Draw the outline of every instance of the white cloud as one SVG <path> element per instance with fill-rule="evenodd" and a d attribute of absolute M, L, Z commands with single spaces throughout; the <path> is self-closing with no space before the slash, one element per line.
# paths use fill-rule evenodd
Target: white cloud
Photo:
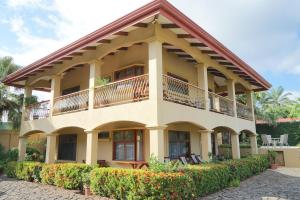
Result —
<path fill-rule="evenodd" d="M 291 93 L 290 97 L 292 100 L 296 100 L 296 99 L 300 98 L 300 91 L 286 91 L 287 93 Z"/>

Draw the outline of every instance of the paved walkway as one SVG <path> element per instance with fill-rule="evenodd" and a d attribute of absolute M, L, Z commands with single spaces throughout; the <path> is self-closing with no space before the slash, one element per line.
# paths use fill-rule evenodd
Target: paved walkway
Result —
<path fill-rule="evenodd" d="M 200 199 L 207 200 L 241 200 L 239 199 L 248 200 L 300 200 L 300 168 L 296 169 L 280 168 L 274 171 L 269 170 L 260 175 L 250 178 L 240 184 L 240 187 L 236 188 L 230 188 L 208 196 Z"/>
<path fill-rule="evenodd" d="M 236 188 L 230 188 L 203 198 L 203 200 L 241 200 L 239 199 L 248 200 L 286 200 L 284 199 L 296 200 L 300 200 L 300 169 L 293 169 L 281 168 L 275 171 L 269 170 L 262 174 L 251 178 L 241 183 L 240 187 Z M 6 199 L 11 200 L 15 200 L 19 199 L 26 200 L 40 199 L 43 200 L 66 199 L 96 199 L 107 200 L 109 199 L 93 197 L 86 198 L 77 191 L 66 190 L 52 186 L 15 180 L 0 176 L 0 200 Z"/>

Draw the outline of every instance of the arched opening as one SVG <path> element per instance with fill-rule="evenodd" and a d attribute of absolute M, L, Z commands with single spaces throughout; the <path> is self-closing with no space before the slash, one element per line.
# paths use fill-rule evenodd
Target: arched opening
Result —
<path fill-rule="evenodd" d="M 115 166 L 120 166 L 127 167 L 135 162 L 141 162 L 148 161 L 150 156 L 149 153 L 149 130 L 145 126 L 145 125 L 138 122 L 128 121 L 116 121 L 97 126 L 94 130 L 97 132 L 98 136 L 97 162 L 104 165 Z"/>
<path fill-rule="evenodd" d="M 238 134 L 232 129 L 228 127 L 216 127 L 215 129 L 214 127 L 212 134 L 211 133 L 212 150 L 212 154 L 215 159 L 222 160 L 227 159 L 238 158 L 240 157 L 239 146 Z"/>
<path fill-rule="evenodd" d="M 173 159 L 178 159 L 181 157 L 186 157 L 190 158 L 192 154 L 196 155 L 200 155 L 203 157 L 201 138 L 201 131 L 203 131 L 206 129 L 204 127 L 194 123 L 188 122 L 171 122 L 173 123 L 169 123 L 164 131 L 165 150 L 165 157 L 172 160 Z"/>
<path fill-rule="evenodd" d="M 56 153 L 51 156 L 54 156 L 54 160 L 58 162 L 72 161 L 73 162 L 82 162 L 85 160 L 86 156 L 86 134 L 82 128 L 76 127 L 65 127 L 58 130 L 51 134 L 50 140 L 53 140 L 54 145 L 53 143 L 50 147 L 47 148 L 56 148 L 53 152 L 53 150 L 54 149 L 48 150 L 52 152 Z"/>
<path fill-rule="evenodd" d="M 247 130 L 242 130 L 239 135 L 240 147 L 241 157 L 245 157 L 253 154 L 257 154 L 257 139 L 256 134 L 251 131 Z"/>

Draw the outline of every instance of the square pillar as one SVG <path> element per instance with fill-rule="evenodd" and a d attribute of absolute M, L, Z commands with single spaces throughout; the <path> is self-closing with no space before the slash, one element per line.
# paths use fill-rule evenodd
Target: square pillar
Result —
<path fill-rule="evenodd" d="M 257 154 L 258 154 L 257 140 L 257 136 L 255 135 L 251 135 L 250 138 L 251 152 L 252 155 Z"/>
<path fill-rule="evenodd" d="M 150 141 L 150 156 L 152 155 L 156 157 L 159 161 L 164 162 L 165 153 L 164 152 L 165 148 L 164 133 L 164 129 L 167 127 L 165 126 L 158 126 L 154 127 L 146 127 L 149 129 Z"/>
<path fill-rule="evenodd" d="M 87 135 L 86 152 L 86 164 L 92 165 L 97 164 L 98 148 L 98 131 L 93 130 L 91 131 L 85 131 Z"/>
<path fill-rule="evenodd" d="M 199 131 L 201 134 L 201 145 L 202 159 L 206 161 L 210 161 L 210 155 L 212 152 L 211 134 L 213 132 L 210 130 L 201 130 Z"/>
<path fill-rule="evenodd" d="M 95 60 L 89 63 L 90 67 L 89 82 L 89 110 L 94 108 L 94 93 L 96 85 L 96 80 L 99 75 L 100 75 L 101 65 L 103 63 L 99 62 L 101 61 Z"/>
<path fill-rule="evenodd" d="M 18 152 L 19 150 L 18 157 L 18 161 L 24 161 L 25 157 L 26 151 L 27 138 L 23 136 L 24 137 L 19 137 Z"/>
<path fill-rule="evenodd" d="M 235 133 L 232 133 L 231 136 L 232 153 L 232 158 L 235 159 L 240 159 L 240 150 L 239 139 L 239 135 Z"/>
<path fill-rule="evenodd" d="M 204 90 L 204 102 L 205 110 L 209 110 L 209 98 L 208 87 L 208 83 L 207 66 L 204 64 L 198 64 L 196 65 L 197 69 L 198 86 L 198 87 L 203 90 Z"/>
<path fill-rule="evenodd" d="M 57 75 L 53 75 L 55 76 L 52 76 L 51 81 L 51 85 L 50 102 L 50 116 L 52 116 L 54 107 L 54 100 L 55 98 L 60 96 L 61 82 L 61 76 Z"/>
<path fill-rule="evenodd" d="M 163 98 L 163 79 L 162 77 L 163 73 L 162 52 L 162 43 L 158 41 L 153 41 L 148 43 L 149 65 L 149 101 L 151 102 L 151 106 L 153 111 L 153 120 L 152 124 L 156 127 L 159 123 L 161 115 L 159 113 L 161 110 Z"/>
<path fill-rule="evenodd" d="M 254 107 L 253 96 L 253 92 L 249 90 L 246 91 L 247 102 L 246 102 L 247 104 L 245 105 L 249 106 L 247 107 L 251 109 L 251 118 L 253 121 L 255 116 L 254 111 Z"/>
<path fill-rule="evenodd" d="M 46 152 L 46 156 L 45 163 L 54 163 L 56 158 L 56 145 L 57 139 L 56 135 L 52 134 L 51 135 L 47 135 L 47 141 Z"/>
<path fill-rule="evenodd" d="M 236 117 L 237 117 L 236 103 L 235 90 L 235 81 L 230 79 L 228 79 L 227 82 L 228 98 L 232 100 L 233 102 L 233 116 Z"/>

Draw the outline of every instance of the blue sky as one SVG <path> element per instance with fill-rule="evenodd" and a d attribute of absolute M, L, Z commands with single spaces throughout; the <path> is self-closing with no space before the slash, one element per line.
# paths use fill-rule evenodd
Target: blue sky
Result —
<path fill-rule="evenodd" d="M 300 0 L 291 0 L 287 2 L 283 0 L 228 0 L 224 1 L 216 0 L 169 0 L 173 4 L 245 61 L 265 77 L 274 87 L 283 86 L 286 91 L 292 92 L 294 97 L 300 97 Z M 112 0 L 108 1 L 90 0 L 20 0 L 1 0 L 0 5 L 0 56 L 10 55 L 14 57 L 16 63 L 25 66 L 61 47 L 133 10 L 150 1 L 151 0 Z"/>

